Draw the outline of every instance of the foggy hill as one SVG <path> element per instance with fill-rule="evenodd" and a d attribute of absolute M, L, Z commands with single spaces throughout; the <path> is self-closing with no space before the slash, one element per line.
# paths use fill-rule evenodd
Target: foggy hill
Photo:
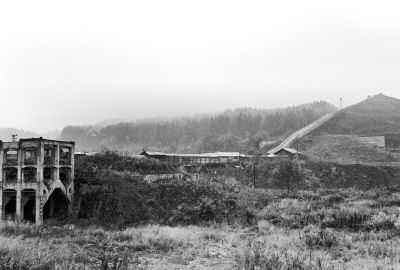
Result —
<path fill-rule="evenodd" d="M 27 131 L 21 129 L 13 128 L 0 128 L 0 140 L 3 141 L 11 141 L 11 137 L 13 134 L 17 134 L 18 136 L 18 138 L 24 138 L 37 137 L 37 134 L 33 132 Z"/>
<path fill-rule="evenodd" d="M 337 134 L 346 134 L 362 136 L 369 136 L 391 134 L 396 134 L 400 133 L 400 99 L 389 97 L 382 94 L 378 94 L 352 106 L 345 108 L 342 112 L 337 114 L 330 120 L 312 132 L 312 135 Z"/>
<path fill-rule="evenodd" d="M 388 154 L 365 143 L 358 140 L 358 136 L 385 136 L 386 149 L 398 149 L 400 146 L 400 99 L 389 97 L 382 94 L 378 94 L 354 105 L 348 107 L 339 112 L 331 119 L 300 140 L 296 143 L 304 152 L 310 156 L 316 157 L 335 162 L 342 163 L 377 162 L 391 162 L 398 161 L 398 158 L 393 158 Z"/>
<path fill-rule="evenodd" d="M 43 137 L 49 139 L 58 139 L 60 135 L 60 131 L 58 130 L 51 131 L 42 133 L 37 133 L 21 129 L 13 128 L 0 128 L 0 140 L 4 142 L 7 142 L 12 140 L 11 135 L 16 134 L 18 139 L 25 138 L 39 137 Z"/>
<path fill-rule="evenodd" d="M 246 152 L 250 149 L 257 150 L 260 142 L 281 138 L 321 117 L 326 114 L 338 110 L 332 104 L 322 101 L 278 109 L 264 109 L 242 108 L 231 110 L 218 114 L 158 120 L 140 120 L 133 122 L 124 122 L 101 126 L 66 126 L 61 133 L 62 139 L 75 141 L 79 150 L 97 151 L 103 148 L 131 152 L 138 152 L 144 148 L 152 150 L 186 152 L 211 151 L 242 151 Z"/>

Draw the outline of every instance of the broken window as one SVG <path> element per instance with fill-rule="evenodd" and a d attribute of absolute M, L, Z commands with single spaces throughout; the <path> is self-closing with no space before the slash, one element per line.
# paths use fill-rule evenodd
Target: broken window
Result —
<path fill-rule="evenodd" d="M 17 150 L 13 149 L 8 149 L 6 150 L 5 151 L 5 164 L 8 165 L 17 165 L 18 159 L 18 154 Z"/>
<path fill-rule="evenodd" d="M 46 187 L 49 189 L 51 188 L 51 184 L 56 178 L 56 168 L 50 167 L 44 167 L 43 172 L 43 181 Z"/>
<path fill-rule="evenodd" d="M 60 168 L 59 173 L 59 178 L 64 185 L 65 186 L 66 186 L 70 183 L 71 179 L 71 170 L 68 168 Z"/>
<path fill-rule="evenodd" d="M 49 167 L 45 167 L 43 171 L 43 176 L 44 180 L 51 180 L 55 178 L 54 176 L 55 168 Z"/>
<path fill-rule="evenodd" d="M 27 148 L 23 150 L 24 156 L 24 164 L 29 165 L 37 164 L 36 163 L 36 149 L 34 148 Z"/>
<path fill-rule="evenodd" d="M 4 169 L 4 171 L 5 181 L 10 182 L 16 182 L 18 177 L 17 178 L 18 172 L 19 171 L 15 168 L 8 168 Z"/>
<path fill-rule="evenodd" d="M 35 182 L 36 180 L 36 168 L 32 167 L 25 167 L 27 168 L 23 168 L 23 180 L 26 182 Z"/>
<path fill-rule="evenodd" d="M 55 152 L 54 147 L 50 146 L 45 146 L 44 149 L 44 164 L 46 165 L 50 165 L 54 164 L 55 156 Z"/>
<path fill-rule="evenodd" d="M 60 165 L 71 165 L 71 149 L 67 147 L 64 147 L 60 148 Z"/>

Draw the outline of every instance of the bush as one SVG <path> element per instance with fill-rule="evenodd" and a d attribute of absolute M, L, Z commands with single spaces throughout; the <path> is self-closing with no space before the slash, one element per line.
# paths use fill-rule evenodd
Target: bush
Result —
<path fill-rule="evenodd" d="M 366 223 L 371 217 L 371 210 L 364 208 L 359 207 L 353 208 L 355 207 L 350 207 L 344 206 L 346 207 L 342 207 L 335 209 L 330 209 L 321 213 L 325 216 L 321 224 L 322 227 L 339 228 L 346 228 L 356 230 L 362 229 L 361 230 L 367 229 Z"/>
<path fill-rule="evenodd" d="M 371 228 L 369 229 L 380 230 L 390 230 L 400 226 L 400 217 L 395 214 L 387 214 L 383 212 L 379 212 L 378 214 L 372 216 L 368 223 L 366 224 Z"/>
<path fill-rule="evenodd" d="M 288 193 L 289 195 L 292 190 L 296 190 L 301 184 L 302 179 L 303 181 L 303 176 L 299 167 L 299 164 L 296 163 L 292 161 L 283 160 L 278 166 L 274 174 L 275 179 L 277 180 L 277 184 L 279 187 L 287 189 L 287 195 Z"/>
<path fill-rule="evenodd" d="M 313 226 L 308 227 L 304 229 L 304 230 L 301 237 L 303 240 L 308 249 L 312 250 L 315 249 L 324 248 L 329 249 L 338 245 L 338 238 L 333 230 L 328 228 L 328 229 L 321 228 Z"/>

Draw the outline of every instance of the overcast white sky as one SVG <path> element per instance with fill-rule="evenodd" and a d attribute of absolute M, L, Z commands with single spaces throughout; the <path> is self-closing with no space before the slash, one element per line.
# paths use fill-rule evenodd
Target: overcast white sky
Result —
<path fill-rule="evenodd" d="M 400 5 L 393 1 L 281 1 L 184 0 L 136 1 L 30 1 L 0 1 L 0 12 L 0 126 L 22 128 L 34 131 L 46 131 L 60 128 L 69 124 L 86 124 L 113 118 L 133 119 L 158 116 L 173 116 L 222 111 L 229 108 L 242 107 L 272 108 L 298 104 L 318 100 L 326 100 L 337 105 L 339 97 L 343 97 L 345 106 L 360 101 L 368 95 L 382 92 L 400 99 Z"/>

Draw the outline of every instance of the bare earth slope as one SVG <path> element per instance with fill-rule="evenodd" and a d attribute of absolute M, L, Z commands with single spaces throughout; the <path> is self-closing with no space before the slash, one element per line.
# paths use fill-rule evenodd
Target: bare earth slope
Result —
<path fill-rule="evenodd" d="M 361 141 L 357 136 L 347 135 L 321 135 L 313 138 L 307 150 L 305 150 L 305 154 L 313 158 L 344 164 L 365 163 L 382 163 L 380 162 L 389 163 L 395 162 L 398 160 L 385 152 L 376 148 L 371 144 Z"/>

